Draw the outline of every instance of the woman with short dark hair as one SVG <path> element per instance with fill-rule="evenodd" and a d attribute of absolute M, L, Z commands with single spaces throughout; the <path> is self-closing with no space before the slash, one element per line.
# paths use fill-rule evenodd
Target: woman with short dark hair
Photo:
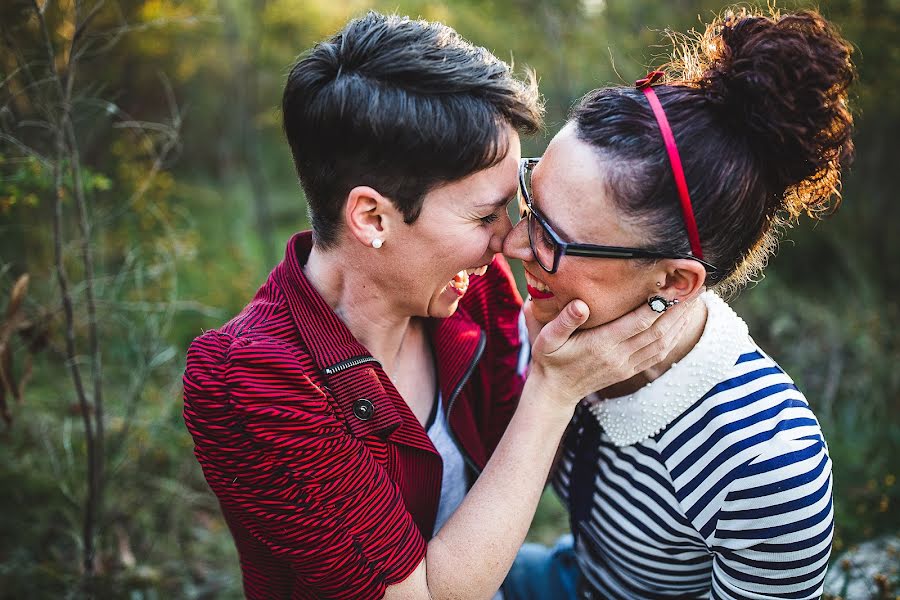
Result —
<path fill-rule="evenodd" d="M 841 170 L 853 153 L 847 91 L 854 78 L 850 45 L 815 11 L 764 16 L 738 12 L 712 24 L 669 72 L 653 72 L 633 87 L 597 89 L 584 97 L 539 161 L 526 159 L 522 165 L 524 218 L 507 238 L 504 254 L 523 260 L 538 322 L 550 322 L 573 297 L 586 300 L 592 315 L 582 327 L 601 325 L 643 304 L 661 312 L 699 296 L 703 310 L 690 315 L 687 333 L 662 364 L 589 395 L 576 412 L 553 482 L 569 508 L 574 538 L 551 550 L 527 546 L 510 573 L 506 600 L 526 598 L 819 598 L 833 534 L 831 461 L 818 421 L 789 376 L 749 338 L 747 326 L 718 295 L 736 290 L 760 274 L 783 226 L 803 213 L 816 216 L 836 208 Z"/>
<path fill-rule="evenodd" d="M 519 132 L 533 132 L 541 123 L 536 88 L 513 79 L 506 64 L 441 24 L 370 13 L 312 49 L 290 71 L 283 98 L 284 127 L 308 202 L 313 228 L 290 239 L 285 256 L 245 310 L 221 327 L 195 339 L 187 356 L 184 415 L 206 478 L 218 498 L 239 552 L 246 596 L 250 598 L 490 598 L 499 587 L 528 529 L 561 436 L 580 396 L 633 375 L 665 355 L 685 319 L 661 318 L 645 307 L 599 331 L 569 336 L 589 314 L 583 303 L 574 301 L 538 338 L 527 383 L 520 374 L 519 299 L 506 261 L 496 256 L 511 226 L 505 207 L 518 193 Z"/>

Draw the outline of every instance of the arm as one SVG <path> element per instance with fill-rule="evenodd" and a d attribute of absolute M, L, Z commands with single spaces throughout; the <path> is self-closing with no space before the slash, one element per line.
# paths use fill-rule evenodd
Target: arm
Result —
<path fill-rule="evenodd" d="M 743 599 L 820 598 L 831 548 L 833 521 L 831 465 L 824 442 L 819 438 L 780 441 L 775 449 L 761 456 L 743 468 L 739 478 L 731 485 L 716 524 L 711 599 Z"/>
<path fill-rule="evenodd" d="M 576 300 L 540 332 L 534 343 L 531 369 L 516 412 L 488 465 L 459 508 L 428 546 L 426 556 L 407 580 L 387 588 L 385 598 L 489 598 L 499 588 L 527 532 L 562 435 L 580 398 L 589 392 L 627 378 L 657 362 L 677 340 L 692 307 L 685 305 L 658 318 L 649 308 L 643 307 L 617 321 L 589 331 L 573 333 L 587 318 L 587 306 Z"/>
<path fill-rule="evenodd" d="M 378 599 L 386 586 L 406 578 L 425 554 L 425 542 L 404 506 L 400 492 L 362 442 L 350 435 L 345 425 L 334 417 L 325 394 L 309 380 L 289 351 L 273 340 L 240 338 L 210 331 L 196 340 L 189 351 L 185 378 L 185 420 L 195 442 L 195 452 L 209 484 L 220 501 L 237 539 L 247 537 L 290 569 L 299 585 L 316 597 L 349 597 Z M 254 597 L 283 595 L 268 587 Z"/>

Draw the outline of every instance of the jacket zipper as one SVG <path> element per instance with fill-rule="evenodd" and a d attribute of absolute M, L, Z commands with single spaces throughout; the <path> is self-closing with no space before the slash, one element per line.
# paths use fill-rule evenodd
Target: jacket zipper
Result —
<path fill-rule="evenodd" d="M 329 376 L 352 367 L 371 362 L 378 363 L 378 360 L 371 356 L 362 355 L 360 356 L 354 357 L 342 361 L 323 369 L 324 373 Z"/>
<path fill-rule="evenodd" d="M 455 433 L 450 426 L 450 415 L 456 400 L 465 384 L 466 384 L 473 373 L 477 364 L 482 356 L 486 346 L 486 336 L 483 330 L 480 333 L 479 343 L 472 361 L 460 381 L 454 389 L 448 402 L 447 415 L 447 429 L 451 434 L 456 445 L 468 466 L 474 470 L 477 475 L 480 475 L 482 471 L 468 454 L 465 449 L 459 442 Z"/>

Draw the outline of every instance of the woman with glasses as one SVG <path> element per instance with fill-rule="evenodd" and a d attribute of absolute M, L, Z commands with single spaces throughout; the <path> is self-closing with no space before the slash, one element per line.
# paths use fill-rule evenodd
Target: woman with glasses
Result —
<path fill-rule="evenodd" d="M 751 340 L 746 325 L 721 298 L 760 274 L 782 227 L 804 212 L 813 217 L 837 207 L 840 170 L 853 153 L 846 91 L 854 78 L 849 44 L 816 12 L 767 16 L 740 14 L 715 22 L 669 73 L 654 72 L 631 88 L 598 89 L 586 95 L 541 158 L 521 161 L 522 220 L 505 240 L 504 254 L 523 260 L 535 319 L 549 323 L 572 298 L 586 299 L 591 311 L 585 328 L 606 323 L 644 303 L 659 312 L 699 296 L 703 310 L 691 315 L 687 333 L 662 364 L 586 396 L 566 435 L 553 483 L 569 510 L 573 536 L 553 549 L 527 546 L 516 561 L 505 589 L 507 600 L 526 598 L 819 598 L 829 557 L 833 528 L 831 461 L 818 422 L 790 377 Z"/>

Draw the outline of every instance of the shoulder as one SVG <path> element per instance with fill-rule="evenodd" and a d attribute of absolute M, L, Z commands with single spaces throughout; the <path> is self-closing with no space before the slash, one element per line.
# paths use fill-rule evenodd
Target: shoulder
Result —
<path fill-rule="evenodd" d="M 254 297 L 240 312 L 218 328 L 208 330 L 193 340 L 187 351 L 188 371 L 194 362 L 213 362 L 258 360 L 262 361 L 285 355 L 297 355 L 300 349 L 294 323 L 284 295 L 271 275 Z"/>
<path fill-rule="evenodd" d="M 749 339 L 733 365 L 713 380 L 704 396 L 675 421 L 660 439 L 663 446 L 701 443 L 705 440 L 723 438 L 730 442 L 743 435 L 748 438 L 746 445 L 764 444 L 773 439 L 797 438 L 822 433 L 805 397 L 788 374 Z"/>
<path fill-rule="evenodd" d="M 207 331 L 193 340 L 187 352 L 183 381 L 186 413 L 195 408 L 219 409 L 244 403 L 257 403 L 266 398 L 296 401 L 303 398 L 314 399 L 316 404 L 322 404 L 324 393 L 313 381 L 311 375 L 314 371 L 313 361 L 300 343 L 291 315 L 279 291 L 270 281 L 259 291 L 254 299 L 239 314 L 219 328 Z"/>
<path fill-rule="evenodd" d="M 701 413 L 707 413 L 717 424 L 731 423 L 732 429 L 748 429 L 759 443 L 768 443 L 780 439 L 794 439 L 812 435 L 821 436 L 821 430 L 805 396 L 787 372 L 750 340 L 747 348 L 739 357 L 734 365 L 706 396 L 698 408 Z"/>
<path fill-rule="evenodd" d="M 266 372 L 283 377 L 304 374 L 311 369 L 307 354 L 289 339 L 264 332 L 255 332 L 229 331 L 224 328 L 220 330 L 211 330 L 194 339 L 187 352 L 185 378 L 205 373 L 213 377 L 217 372 L 222 376 L 235 374 L 234 369 L 261 374 Z"/>
<path fill-rule="evenodd" d="M 817 478 L 816 494 L 824 494 L 823 482 L 830 484 L 830 461 L 821 428 L 806 399 L 788 375 L 770 358 L 750 342 L 747 349 L 701 400 L 688 410 L 657 439 L 657 448 L 670 474 L 677 493 L 690 517 L 704 534 L 711 534 L 716 522 L 714 515 L 729 502 L 740 500 L 742 490 L 754 489 L 753 494 L 765 495 L 788 489 L 806 491 L 804 477 Z M 759 503 L 762 496 L 746 496 Z"/>

